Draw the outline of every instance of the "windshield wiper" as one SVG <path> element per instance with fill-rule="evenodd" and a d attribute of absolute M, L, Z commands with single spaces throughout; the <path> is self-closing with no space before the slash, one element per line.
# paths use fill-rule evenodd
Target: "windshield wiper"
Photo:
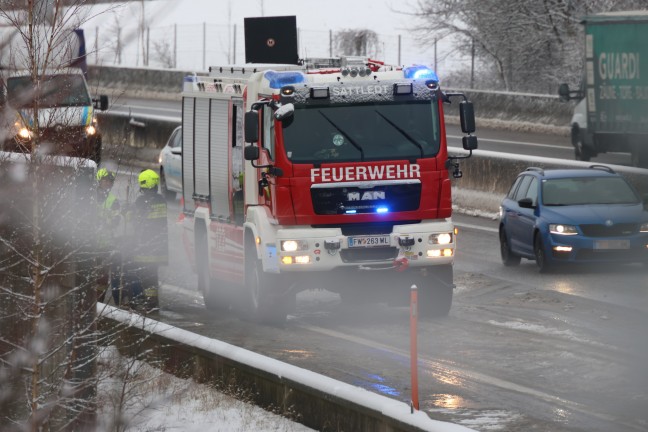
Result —
<path fill-rule="evenodd" d="M 322 115 L 326 120 L 346 138 L 360 153 L 361 155 L 361 161 L 364 161 L 364 152 L 362 148 L 358 145 L 356 141 L 352 139 L 350 135 L 343 130 L 337 125 L 328 117 L 320 110 L 318 110 L 318 113 Z"/>
<path fill-rule="evenodd" d="M 424 156 L 424 151 L 421 145 L 417 142 L 415 138 L 414 138 L 404 130 L 392 121 L 377 110 L 374 110 L 375 112 L 392 126 L 402 135 L 409 141 L 419 148 L 421 158 L 425 157 Z"/>

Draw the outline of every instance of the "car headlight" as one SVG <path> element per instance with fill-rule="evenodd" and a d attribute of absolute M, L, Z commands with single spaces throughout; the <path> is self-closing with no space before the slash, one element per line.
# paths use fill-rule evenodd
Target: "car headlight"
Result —
<path fill-rule="evenodd" d="M 29 128 L 25 127 L 21 127 L 18 132 L 18 137 L 23 140 L 28 140 L 32 138 L 33 134 L 31 130 Z"/>
<path fill-rule="evenodd" d="M 431 234 L 429 237 L 429 243 L 432 244 L 438 244 L 442 245 L 447 244 L 451 244 L 453 240 L 453 234 L 451 233 L 440 233 L 436 234 Z"/>
<path fill-rule="evenodd" d="M 648 232 L 648 221 L 647 223 L 643 223 L 640 227 L 640 232 Z"/>
<path fill-rule="evenodd" d="M 88 136 L 92 136 L 96 134 L 96 130 L 95 126 L 91 125 L 90 125 L 86 127 L 86 133 Z"/>
<path fill-rule="evenodd" d="M 566 235 L 577 235 L 578 233 L 577 227 L 573 225 L 557 224 L 549 224 L 549 230 L 551 234 Z"/>
<path fill-rule="evenodd" d="M 284 240 L 280 242 L 281 246 L 281 251 L 286 252 L 292 252 L 304 250 L 308 250 L 308 245 L 307 241 L 303 240 Z"/>

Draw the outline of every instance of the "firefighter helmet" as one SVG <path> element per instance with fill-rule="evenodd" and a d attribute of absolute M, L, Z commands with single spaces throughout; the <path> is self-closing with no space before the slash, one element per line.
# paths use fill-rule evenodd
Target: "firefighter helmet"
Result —
<path fill-rule="evenodd" d="M 100 181 L 106 179 L 112 181 L 116 180 L 115 179 L 115 175 L 114 173 L 109 171 L 105 168 L 102 168 L 97 171 L 96 177 L 97 181 Z"/>
<path fill-rule="evenodd" d="M 157 187 L 159 183 L 159 177 L 157 173 L 150 169 L 148 169 L 143 171 L 139 174 L 138 181 L 141 189 L 152 189 Z"/>

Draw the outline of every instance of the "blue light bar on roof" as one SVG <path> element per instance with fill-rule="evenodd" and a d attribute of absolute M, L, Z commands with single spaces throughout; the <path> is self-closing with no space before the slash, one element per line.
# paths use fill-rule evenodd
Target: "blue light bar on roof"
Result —
<path fill-rule="evenodd" d="M 279 89 L 285 86 L 299 84 L 305 82 L 305 76 L 302 72 L 294 71 L 278 72 L 270 70 L 264 73 L 264 77 L 269 81 L 270 88 Z"/>
<path fill-rule="evenodd" d="M 414 65 L 416 66 L 407 67 L 403 69 L 404 77 L 410 79 L 430 79 L 438 83 L 439 80 L 438 77 L 434 71 L 426 66 L 422 65 Z"/>

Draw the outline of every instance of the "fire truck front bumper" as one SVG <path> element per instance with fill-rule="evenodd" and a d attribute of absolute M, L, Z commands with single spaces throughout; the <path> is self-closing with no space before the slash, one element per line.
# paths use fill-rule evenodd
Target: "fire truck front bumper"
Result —
<path fill-rule="evenodd" d="M 341 268 L 355 268 L 361 270 L 376 270 L 387 269 L 404 270 L 409 267 L 426 267 L 453 263 L 456 247 L 456 234 L 451 219 L 425 221 L 416 224 L 394 225 L 390 233 L 372 232 L 371 225 L 361 232 L 346 233 L 340 228 L 322 228 L 300 227 L 278 230 L 276 234 L 276 243 L 267 247 L 272 250 L 265 256 L 267 264 L 279 273 L 325 271 Z"/>

